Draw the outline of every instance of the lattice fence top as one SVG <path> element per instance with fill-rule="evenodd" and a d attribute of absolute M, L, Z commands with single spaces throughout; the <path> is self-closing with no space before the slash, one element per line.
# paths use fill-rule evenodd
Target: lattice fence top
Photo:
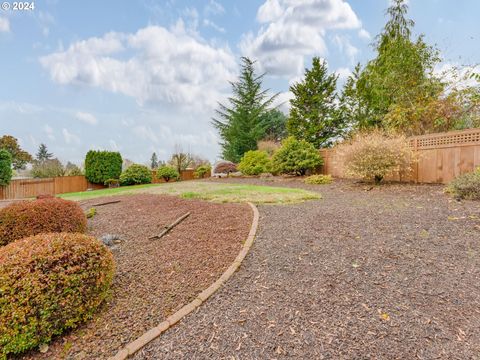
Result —
<path fill-rule="evenodd" d="M 475 129 L 471 129 L 459 131 L 455 131 L 444 133 L 432 134 L 411 138 L 411 145 L 415 147 L 415 140 L 417 143 L 416 145 L 417 149 L 440 148 L 445 147 L 464 146 L 480 144 L 480 127 Z"/>

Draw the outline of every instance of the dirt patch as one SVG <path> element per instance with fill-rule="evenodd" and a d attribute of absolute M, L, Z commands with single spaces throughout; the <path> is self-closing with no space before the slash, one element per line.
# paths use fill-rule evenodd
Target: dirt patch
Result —
<path fill-rule="evenodd" d="M 480 351 L 480 203 L 468 201 L 458 202 L 441 193 L 443 186 L 390 184 L 377 187 L 345 181 L 323 186 L 306 186 L 296 179 L 273 182 L 274 186 L 300 187 L 321 192 L 322 200 L 287 206 L 259 206 L 260 222 L 255 244 L 238 273 L 196 313 L 191 315 L 136 354 L 135 359 L 380 359 L 478 359 Z M 232 179 L 231 182 L 266 184 L 262 179 Z"/>
<path fill-rule="evenodd" d="M 189 302 L 218 278 L 234 260 L 248 234 L 252 218 L 251 210 L 248 205 L 226 204 L 216 204 L 195 200 L 186 200 L 164 195 L 128 195 L 119 197 L 98 198 L 81 202 L 82 208 L 86 210 L 92 205 L 105 201 L 122 200 L 118 203 L 96 207 L 97 213 L 89 222 L 89 233 L 99 238 L 107 234 L 118 235 L 120 241 L 112 246 L 117 268 L 111 298 L 92 321 L 53 342 L 46 354 L 35 352 L 24 355 L 23 359 L 104 359 L 114 355 L 118 349 L 136 338 L 145 331 L 157 325 L 168 316 Z M 188 211 L 192 214 L 161 239 L 149 240 L 150 236 L 159 234 L 164 226 L 169 224 Z"/>

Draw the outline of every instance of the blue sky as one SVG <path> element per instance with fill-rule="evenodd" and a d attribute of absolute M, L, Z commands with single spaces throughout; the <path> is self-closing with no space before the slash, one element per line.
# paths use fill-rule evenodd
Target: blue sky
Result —
<path fill-rule="evenodd" d="M 288 112 L 289 85 L 301 76 L 304 67 L 309 65 L 312 55 L 327 59 L 330 71 L 337 71 L 342 80 L 357 62 L 365 63 L 373 54 L 370 44 L 385 22 L 384 12 L 389 0 L 297 0 L 229 1 L 211 0 L 189 1 L 183 0 L 95 1 L 37 0 L 33 11 L 0 10 L 0 57 L 1 75 L 0 98 L 0 134 L 10 134 L 19 138 L 23 147 L 33 154 L 41 142 L 63 161 L 81 163 L 88 149 L 120 150 L 123 157 L 145 164 L 154 150 L 165 161 L 177 145 L 214 161 L 219 155 L 218 136 L 210 123 L 217 101 L 224 101 L 230 92 L 228 81 L 236 79 L 239 56 L 246 55 L 257 60 L 259 71 L 267 71 L 265 86 L 280 94 L 279 101 L 284 101 L 283 110 Z M 416 22 L 415 33 L 424 33 L 428 42 L 437 45 L 442 53 L 444 67 L 455 65 L 472 65 L 480 62 L 480 28 L 478 24 L 479 0 L 409 0 L 410 15 Z"/>

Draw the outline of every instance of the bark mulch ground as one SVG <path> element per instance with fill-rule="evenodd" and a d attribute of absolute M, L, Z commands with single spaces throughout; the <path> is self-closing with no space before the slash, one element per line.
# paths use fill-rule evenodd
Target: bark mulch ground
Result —
<path fill-rule="evenodd" d="M 312 359 L 479 359 L 480 353 L 480 207 L 478 202 L 458 202 L 443 195 L 441 186 L 393 184 L 375 188 L 342 180 L 327 186 L 306 186 L 296 180 L 266 181 L 247 179 L 234 179 L 226 181 L 301 187 L 320 191 L 324 199 L 286 206 L 260 205 L 260 225 L 254 245 L 237 274 L 202 307 L 136 354 L 134 359 L 278 359 L 289 358 Z"/>
<path fill-rule="evenodd" d="M 234 260 L 248 234 L 252 219 L 251 209 L 247 205 L 225 204 L 216 204 L 195 200 L 187 200 L 165 195 L 128 195 L 116 197 L 99 198 L 81 202 L 82 208 L 87 209 L 93 204 L 120 199 L 120 203 L 96 207 L 97 213 L 89 222 L 89 233 L 97 237 L 107 234 L 120 235 L 120 243 L 113 246 L 113 252 L 117 266 L 111 299 L 92 320 L 83 326 L 57 339 L 51 344 L 47 353 L 32 352 L 22 357 L 26 359 L 104 359 L 115 354 L 118 349 L 161 322 L 168 316 L 195 298 L 198 293 L 206 288 L 218 278 Z M 149 240 L 150 236 L 159 234 L 164 226 L 173 222 L 188 211 L 192 214 L 161 239 Z"/>

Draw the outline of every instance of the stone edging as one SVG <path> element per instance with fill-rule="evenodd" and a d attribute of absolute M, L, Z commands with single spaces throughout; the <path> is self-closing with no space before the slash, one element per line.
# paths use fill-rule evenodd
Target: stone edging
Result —
<path fill-rule="evenodd" d="M 108 359 L 111 360 L 123 360 L 134 354 L 146 345 L 182 319 L 196 309 L 221 287 L 236 271 L 248 253 L 253 243 L 257 231 L 259 216 L 258 210 L 254 204 L 247 202 L 253 211 L 253 219 L 249 234 L 244 244 L 242 249 L 234 261 L 225 272 L 221 275 L 219 279 L 202 292 L 191 302 L 183 307 L 157 326 L 149 330 L 135 340 L 131 342 L 118 351 L 116 355 Z"/>

